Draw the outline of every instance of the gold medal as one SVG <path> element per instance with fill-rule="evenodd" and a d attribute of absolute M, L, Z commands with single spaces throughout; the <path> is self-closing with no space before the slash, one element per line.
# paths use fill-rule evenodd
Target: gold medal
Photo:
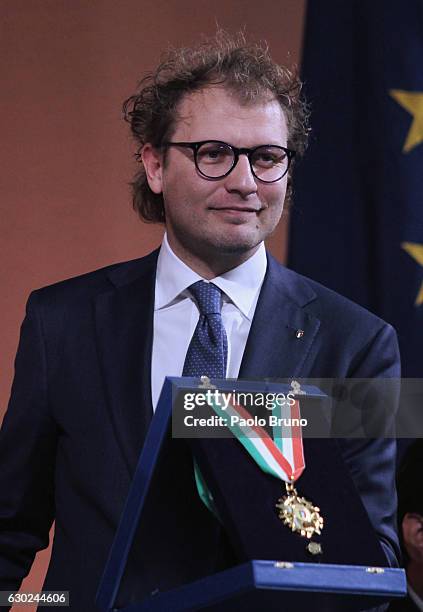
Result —
<path fill-rule="evenodd" d="M 324 523 L 323 519 L 320 515 L 320 508 L 314 505 L 309 501 L 304 498 L 299 496 L 294 486 L 293 482 L 286 482 L 286 495 L 278 500 L 276 506 L 279 511 L 278 516 L 292 531 L 300 534 L 300 535 L 309 539 L 316 534 L 320 534 Z"/>

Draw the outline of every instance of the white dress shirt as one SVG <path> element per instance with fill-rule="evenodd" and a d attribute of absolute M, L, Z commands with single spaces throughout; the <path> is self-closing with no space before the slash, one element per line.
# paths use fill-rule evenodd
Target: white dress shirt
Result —
<path fill-rule="evenodd" d="M 155 411 L 165 376 L 181 376 L 188 346 L 200 316 L 197 305 L 187 288 L 198 280 L 205 280 L 178 258 L 172 250 L 165 234 L 158 258 L 155 291 L 154 317 L 151 376 L 153 408 Z M 226 331 L 228 343 L 227 378 L 237 378 L 260 291 L 266 273 L 267 261 L 264 243 L 261 243 L 255 254 L 242 264 L 211 281 L 223 291 L 222 320 Z"/>

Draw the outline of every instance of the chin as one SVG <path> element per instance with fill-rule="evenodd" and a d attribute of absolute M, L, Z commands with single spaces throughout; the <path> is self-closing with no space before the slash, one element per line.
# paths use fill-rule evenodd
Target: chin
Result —
<path fill-rule="evenodd" d="M 252 250 L 258 246 L 259 242 L 250 243 L 240 242 L 237 243 L 233 242 L 232 243 L 219 245 L 218 248 L 220 253 L 235 254 L 242 254 Z"/>
<path fill-rule="evenodd" d="M 212 250 L 217 254 L 244 254 L 254 249 L 261 243 L 263 239 L 261 236 L 249 237 L 232 236 L 230 237 L 225 237 L 217 238 L 209 244 L 211 250 Z"/>
<path fill-rule="evenodd" d="M 244 252 L 253 249 L 263 241 L 267 237 L 270 232 L 258 231 L 257 228 L 249 229 L 238 225 L 236 228 L 232 228 L 232 231 L 226 232 L 216 236 L 215 242 L 216 246 L 229 252 Z"/>
<path fill-rule="evenodd" d="M 246 229 L 239 226 L 235 227 L 233 225 L 229 232 L 227 227 L 225 231 L 210 231 L 210 227 L 201 234 L 192 232 L 179 232 L 176 242 L 182 246 L 184 252 L 205 261 L 220 261 L 226 257 L 234 259 L 238 256 L 241 259 L 247 259 L 250 251 L 254 251 L 257 247 L 267 236 L 269 232 L 259 231 L 255 228 Z"/>

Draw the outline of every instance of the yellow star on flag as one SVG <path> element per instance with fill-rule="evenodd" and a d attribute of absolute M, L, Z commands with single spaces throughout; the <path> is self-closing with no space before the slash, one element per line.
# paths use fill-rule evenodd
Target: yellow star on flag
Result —
<path fill-rule="evenodd" d="M 423 244 L 407 242 L 403 242 L 401 245 L 404 250 L 421 266 L 423 266 Z M 418 306 L 423 303 L 423 280 L 420 289 L 416 298 L 415 305 Z"/>
<path fill-rule="evenodd" d="M 403 147 L 403 152 L 408 152 L 418 145 L 423 142 L 423 92 L 414 92 L 394 89 L 390 91 L 390 95 L 404 108 L 413 116 L 413 120 Z"/>

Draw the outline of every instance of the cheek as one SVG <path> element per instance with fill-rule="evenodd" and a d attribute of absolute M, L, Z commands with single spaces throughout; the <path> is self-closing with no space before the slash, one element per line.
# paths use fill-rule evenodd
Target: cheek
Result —
<path fill-rule="evenodd" d="M 215 185 L 209 184 L 201 179 L 186 177 L 180 178 L 184 175 L 179 175 L 170 180 L 164 181 L 163 191 L 164 199 L 168 206 L 175 210 L 175 214 L 192 216 L 204 212 L 207 207 L 208 201 L 213 200 L 213 196 L 215 189 Z"/>
<path fill-rule="evenodd" d="M 261 195 L 262 201 L 266 203 L 270 209 L 276 213 L 278 210 L 282 211 L 287 189 L 286 181 L 281 185 L 275 185 L 267 187 L 265 191 Z"/>
<path fill-rule="evenodd" d="M 201 203 L 204 199 L 184 180 L 175 181 L 172 185 L 166 184 L 164 191 L 164 197 L 166 216 L 168 221 L 180 226 L 199 226 L 201 222 L 198 217 L 201 213 L 202 209 Z"/>

